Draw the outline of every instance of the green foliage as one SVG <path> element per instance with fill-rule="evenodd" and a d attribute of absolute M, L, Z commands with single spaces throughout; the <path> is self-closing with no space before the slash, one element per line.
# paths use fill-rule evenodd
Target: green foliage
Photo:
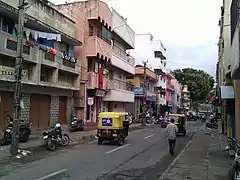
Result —
<path fill-rule="evenodd" d="M 199 70 L 191 68 L 183 68 L 185 69 L 180 69 L 174 70 L 174 73 L 177 80 L 183 85 L 188 85 L 188 88 L 190 92 L 190 96 L 193 101 L 201 101 L 205 100 L 208 96 L 211 90 L 213 89 L 214 85 L 214 81 L 213 77 L 208 74 L 209 73 L 202 71 L 204 70 Z"/>

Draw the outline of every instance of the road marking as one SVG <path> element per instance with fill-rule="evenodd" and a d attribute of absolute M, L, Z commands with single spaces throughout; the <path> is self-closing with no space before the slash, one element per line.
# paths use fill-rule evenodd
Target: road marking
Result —
<path fill-rule="evenodd" d="M 121 146 L 112 150 L 106 152 L 106 154 L 110 154 L 111 153 L 119 150 L 127 147 L 131 145 L 130 144 L 126 144 L 126 145 Z"/>
<path fill-rule="evenodd" d="M 146 139 L 147 139 L 152 137 L 156 135 L 157 134 L 152 134 L 143 138 Z"/>
<path fill-rule="evenodd" d="M 61 178 L 59 177 L 69 177 L 69 174 L 67 169 L 64 169 L 57 171 L 47 175 L 36 180 L 49 180 L 54 178 L 59 179 Z"/>

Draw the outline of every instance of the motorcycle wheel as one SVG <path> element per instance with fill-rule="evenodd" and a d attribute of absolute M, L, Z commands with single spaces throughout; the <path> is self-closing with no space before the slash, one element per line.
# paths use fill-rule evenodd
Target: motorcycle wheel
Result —
<path fill-rule="evenodd" d="M 61 145 L 63 146 L 67 146 L 70 142 L 70 138 L 68 134 L 63 134 L 63 136 L 61 140 Z"/>
<path fill-rule="evenodd" d="M 48 138 L 47 141 L 47 149 L 52 150 L 50 151 L 54 151 L 56 148 L 56 144 L 52 142 L 51 138 Z"/>
<path fill-rule="evenodd" d="M 27 131 L 23 132 L 21 139 L 22 142 L 27 142 L 29 139 L 29 135 Z"/>
<path fill-rule="evenodd" d="M 234 178 L 233 180 L 239 180 L 240 178 L 239 172 L 236 172 L 235 170 L 234 175 L 233 179 Z"/>

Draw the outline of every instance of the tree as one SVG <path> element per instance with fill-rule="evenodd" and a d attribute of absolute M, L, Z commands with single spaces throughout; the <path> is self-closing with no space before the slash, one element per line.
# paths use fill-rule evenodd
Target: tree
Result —
<path fill-rule="evenodd" d="M 193 101 L 201 101 L 206 100 L 211 90 L 213 89 L 214 85 L 214 78 L 206 72 L 202 71 L 204 70 L 199 70 L 191 68 L 186 68 L 182 69 L 178 69 L 174 70 L 175 78 L 183 85 L 187 85 L 190 92 L 190 96 Z"/>

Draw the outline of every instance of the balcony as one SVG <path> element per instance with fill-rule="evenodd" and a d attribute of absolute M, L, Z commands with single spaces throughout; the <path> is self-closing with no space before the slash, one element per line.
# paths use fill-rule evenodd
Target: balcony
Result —
<path fill-rule="evenodd" d="M 86 46 L 86 56 L 89 57 L 95 57 L 99 55 L 101 57 L 102 55 L 104 59 L 107 58 L 108 60 L 111 59 L 112 52 L 112 48 L 110 44 L 109 44 L 99 37 L 94 35 L 93 36 L 89 36 L 87 39 Z"/>
<path fill-rule="evenodd" d="M 151 78 L 157 80 L 157 77 L 154 71 L 153 71 L 148 68 L 146 70 L 146 75 Z M 135 67 L 135 74 L 142 75 L 144 75 L 144 67 Z"/>
<path fill-rule="evenodd" d="M 108 6 L 105 2 L 99 1 L 86 1 L 85 4 L 86 5 L 88 10 L 87 15 L 87 19 L 90 20 L 100 20 L 100 22 L 105 22 L 108 26 L 112 26 L 112 14 Z"/>
<path fill-rule="evenodd" d="M 8 33 L 6 33 L 2 31 L 0 31 L 0 41 L 2 45 L 0 47 L 0 54 L 1 54 L 12 57 L 16 58 L 17 44 L 17 38 L 14 36 Z M 38 47 L 37 46 L 33 47 L 30 47 L 26 45 L 24 45 L 23 50 L 23 56 L 24 60 L 35 63 L 37 63 L 37 57 Z M 24 42 L 25 44 L 25 41 Z"/>
<path fill-rule="evenodd" d="M 58 73 L 58 87 L 60 87 L 64 89 L 75 90 L 79 90 L 80 88 L 80 77 L 78 75 L 72 74 L 71 73 L 59 70 Z"/>
<path fill-rule="evenodd" d="M 127 88 L 126 83 L 122 81 L 118 80 L 110 80 L 108 83 L 108 87 L 109 91 L 107 93 L 104 98 L 104 101 L 124 102 L 134 102 L 134 93 L 131 91 L 126 90 Z"/>
<path fill-rule="evenodd" d="M 135 74 L 135 69 L 134 64 L 135 66 L 134 58 L 118 47 L 117 46 L 113 46 L 113 51 L 111 63 L 112 65 L 127 72 L 131 74 Z"/>
<path fill-rule="evenodd" d="M 75 33 L 74 22 L 66 16 L 61 13 L 50 5 L 47 4 L 40 1 L 31 0 L 27 0 L 29 5 L 27 9 L 26 7 L 26 16 L 28 20 L 27 22 L 29 26 L 35 27 L 39 27 L 39 25 L 49 26 L 48 28 L 52 30 L 53 31 L 58 31 L 67 35 L 71 37 L 71 38 L 75 37 Z M 3 8 L 7 9 L 12 12 L 12 11 L 13 10 L 6 6 L 8 5 L 14 8 L 16 14 L 17 8 L 18 10 L 19 1 L 17 0 L 0 0 L 7 5 Z M 54 28 L 49 28 L 52 27 Z M 32 28 L 35 29 L 37 28 Z"/>
<path fill-rule="evenodd" d="M 155 87 L 159 88 L 166 89 L 166 81 L 162 80 L 159 78 L 159 79 L 155 85 Z"/>
<path fill-rule="evenodd" d="M 127 90 L 127 87 L 126 82 L 118 80 L 109 80 L 108 87 L 108 89 L 116 89 Z"/>
<path fill-rule="evenodd" d="M 15 71 L 16 70 L 12 67 L 4 66 L 0 65 L 0 80 L 3 81 L 8 81 L 12 82 L 15 81 L 15 75 L 14 77 Z M 28 81 L 29 79 L 29 74 L 28 70 L 22 70 L 22 81 L 25 82 L 23 81 Z"/>
<path fill-rule="evenodd" d="M 113 30 L 127 45 L 127 49 L 134 49 L 135 41 L 135 33 L 129 26 L 124 18 L 113 9 L 112 10 L 112 20 L 113 22 L 112 27 L 113 25 Z"/>
<path fill-rule="evenodd" d="M 174 91 L 174 86 L 170 84 L 171 85 L 167 84 L 167 89 L 171 91 Z"/>
<path fill-rule="evenodd" d="M 63 71 L 65 71 L 74 74 L 80 74 L 81 68 L 78 60 L 75 61 L 77 62 L 74 62 L 70 59 L 72 58 L 66 58 L 60 53 L 55 54 L 57 55 L 52 55 L 40 49 L 39 52 L 41 58 L 42 56 L 42 64 L 46 65 L 47 66 L 59 69 Z"/>

